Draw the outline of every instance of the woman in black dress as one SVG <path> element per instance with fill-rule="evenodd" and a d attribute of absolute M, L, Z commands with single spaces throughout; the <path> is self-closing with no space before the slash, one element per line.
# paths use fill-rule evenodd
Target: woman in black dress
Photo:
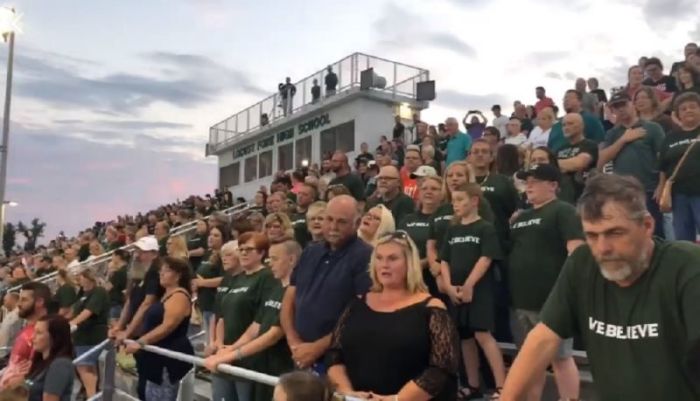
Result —
<path fill-rule="evenodd" d="M 352 302 L 344 312 L 334 330 L 332 344 L 327 356 L 328 376 L 339 392 L 363 398 L 382 401 L 406 400 L 417 401 L 437 400 L 442 401 L 455 401 L 457 392 L 458 342 L 456 330 L 442 302 L 430 296 L 422 278 L 422 271 L 416 246 L 405 231 L 397 231 L 384 237 L 377 242 L 370 264 L 370 274 L 373 284 L 367 295 Z"/>

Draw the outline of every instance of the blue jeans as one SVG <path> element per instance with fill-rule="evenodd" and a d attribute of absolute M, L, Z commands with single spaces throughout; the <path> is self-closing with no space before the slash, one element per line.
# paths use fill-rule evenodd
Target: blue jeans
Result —
<path fill-rule="evenodd" d="M 673 217 L 674 231 L 677 240 L 682 240 L 695 242 L 700 231 L 700 196 L 693 196 L 677 193 L 672 194 Z"/>
<path fill-rule="evenodd" d="M 253 393 L 254 383 L 246 381 L 235 381 L 235 387 L 238 398 L 238 401 L 253 401 Z"/>
<path fill-rule="evenodd" d="M 221 374 L 213 374 L 211 377 L 211 384 L 212 388 L 211 401 L 239 401 L 237 391 L 236 384 L 230 375 L 228 377 Z"/>
<path fill-rule="evenodd" d="M 215 317 L 215 316 L 214 312 L 202 311 L 202 320 L 203 330 L 205 331 L 206 335 L 206 344 L 209 344 L 210 339 L 212 334 L 210 328 L 211 322 Z"/>
<path fill-rule="evenodd" d="M 654 235 L 660 238 L 665 238 L 664 225 L 664 218 L 662 213 L 659 208 L 657 201 L 653 199 L 653 192 L 647 192 L 646 195 L 646 203 L 647 209 L 653 218 L 655 223 Z"/>

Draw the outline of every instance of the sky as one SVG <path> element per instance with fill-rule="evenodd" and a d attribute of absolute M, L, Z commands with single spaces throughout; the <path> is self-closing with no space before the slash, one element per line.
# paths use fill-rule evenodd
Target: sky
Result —
<path fill-rule="evenodd" d="M 362 0 L 246 1 L 242 0 L 56 1 L 18 0 L 7 4 L 20 12 L 22 31 L 16 39 L 8 173 L 6 198 L 20 204 L 7 210 L 7 222 L 28 221 L 36 216 L 47 223 L 45 242 L 62 230 L 70 236 L 98 221 L 108 221 L 121 214 L 135 214 L 192 194 L 210 193 L 217 184 L 216 158 L 203 156 L 210 126 L 270 95 L 285 76 L 304 77 L 341 58 L 358 51 L 428 69 L 436 81 L 437 98 L 421 117 L 432 124 L 472 109 L 488 110 L 497 102 L 509 111 L 514 100 L 534 104 L 534 87 L 542 84 L 557 103 L 577 77 L 598 77 L 604 89 L 626 84 L 626 70 L 642 55 L 659 57 L 667 66 L 682 58 L 682 47 L 689 41 L 700 41 L 699 1 L 695 0 L 428 0 Z M 0 88 L 5 88 L 6 45 L 0 44 Z"/>

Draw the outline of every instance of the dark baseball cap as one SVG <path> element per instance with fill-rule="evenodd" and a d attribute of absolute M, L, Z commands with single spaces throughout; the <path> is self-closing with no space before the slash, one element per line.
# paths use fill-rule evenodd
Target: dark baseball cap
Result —
<path fill-rule="evenodd" d="M 517 179 L 525 180 L 529 177 L 544 181 L 560 182 L 561 177 L 561 173 L 558 167 L 550 164 L 539 164 L 531 167 L 529 170 L 519 171 L 516 175 Z"/>
<path fill-rule="evenodd" d="M 616 93 L 609 99 L 608 105 L 613 106 L 621 105 L 631 101 L 630 97 L 626 91 L 620 91 Z"/>

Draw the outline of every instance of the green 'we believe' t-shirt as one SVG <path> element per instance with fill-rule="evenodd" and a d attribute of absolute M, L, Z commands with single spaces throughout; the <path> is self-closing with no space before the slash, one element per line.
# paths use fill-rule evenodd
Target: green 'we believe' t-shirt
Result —
<path fill-rule="evenodd" d="M 220 315 L 224 322 L 224 344 L 229 345 L 236 341 L 247 329 L 254 320 L 263 304 L 264 297 L 276 283 L 269 268 L 263 268 L 253 273 L 249 274 L 242 272 L 232 277 L 227 283 L 227 291 L 220 294 Z M 259 358 L 245 358 L 239 365 L 252 367 L 253 364 L 259 362 Z"/>
<path fill-rule="evenodd" d="M 700 246 L 683 242 L 665 242 L 657 240 L 649 268 L 633 285 L 624 288 L 604 278 L 588 246 L 581 246 L 568 259 L 558 280 L 542 311 L 542 322 L 564 339 L 580 334 L 584 341 L 594 380 L 601 401 L 638 400 L 700 400 L 700 380 L 697 369 L 700 332 Z M 687 366 L 690 359 L 697 366 L 692 370 Z"/>
<path fill-rule="evenodd" d="M 493 224 L 481 219 L 468 224 L 451 224 L 448 228 L 440 252 L 440 259 L 449 264 L 450 276 L 452 285 L 463 285 L 477 262 L 482 257 L 487 257 L 493 260 L 500 259 L 501 255 L 500 243 Z M 474 289 L 482 283 L 488 283 L 491 275 L 490 269 Z"/>
<path fill-rule="evenodd" d="M 507 243 L 509 227 L 509 220 L 518 207 L 519 195 L 512 180 L 507 176 L 499 174 L 490 174 L 483 177 L 477 177 L 476 180 L 480 184 L 484 196 L 488 201 L 493 210 L 495 228 L 502 245 Z"/>
<path fill-rule="evenodd" d="M 555 282 L 568 255 L 567 242 L 576 239 L 584 239 L 580 220 L 574 207 L 566 202 L 556 199 L 538 209 L 529 209 L 522 212 L 511 225 L 511 231 L 510 236 L 512 245 L 508 263 L 510 287 L 514 308 L 535 311 L 539 311 L 547 298 Z"/>
<path fill-rule="evenodd" d="M 445 203 L 434 213 L 430 221 L 430 228 L 429 239 L 436 241 L 436 248 L 439 253 L 442 248 L 443 241 L 445 237 L 446 233 L 454 214 L 454 210 L 451 203 Z M 479 202 L 478 213 L 481 218 L 489 222 L 494 222 L 495 218 L 492 208 L 487 199 L 483 197 L 481 197 Z"/>

